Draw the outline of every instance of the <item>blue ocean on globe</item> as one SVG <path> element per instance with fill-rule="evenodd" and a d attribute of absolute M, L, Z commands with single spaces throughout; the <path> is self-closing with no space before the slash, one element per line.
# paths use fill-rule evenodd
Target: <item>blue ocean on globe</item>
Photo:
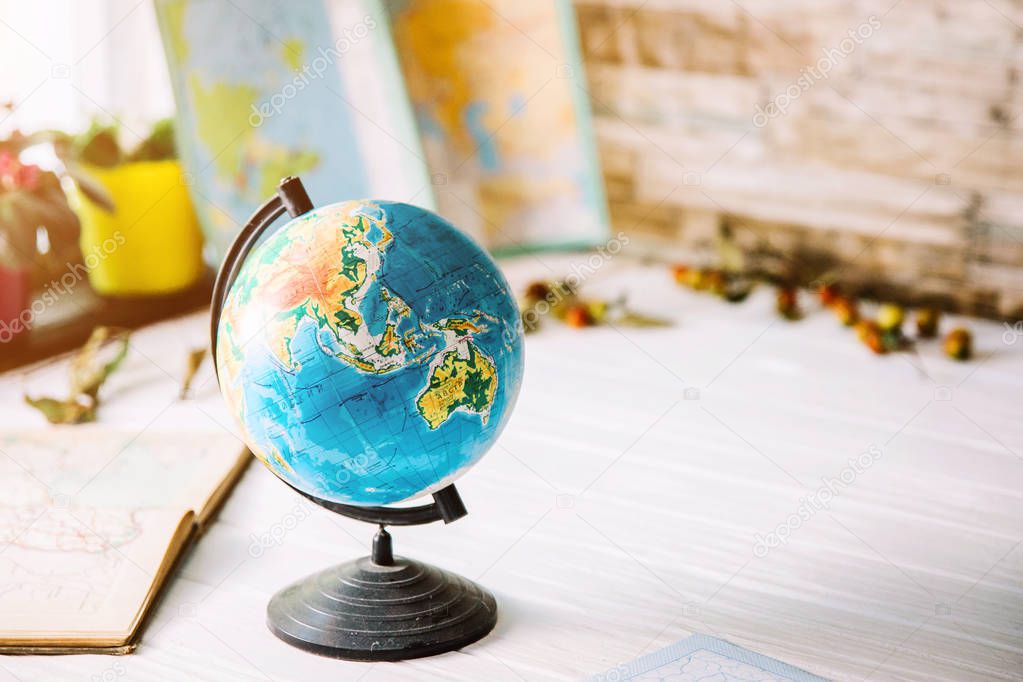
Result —
<path fill-rule="evenodd" d="M 218 328 L 217 361 L 222 391 L 252 452 L 282 479 L 302 491 L 330 501 L 364 506 L 396 503 L 439 490 L 460 476 L 486 453 L 507 423 L 520 387 L 523 368 L 523 330 L 517 305 L 502 274 L 488 255 L 469 238 L 434 213 L 406 204 L 382 201 L 350 201 L 322 207 L 286 223 L 251 252 L 227 296 Z"/>

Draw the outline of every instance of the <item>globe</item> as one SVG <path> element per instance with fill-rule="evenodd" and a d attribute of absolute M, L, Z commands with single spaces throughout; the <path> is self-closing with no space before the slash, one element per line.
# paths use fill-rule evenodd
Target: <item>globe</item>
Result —
<path fill-rule="evenodd" d="M 438 491 L 459 477 L 484 455 L 504 428 L 518 395 L 523 369 L 523 331 L 517 305 L 503 276 L 486 252 L 445 220 L 424 209 L 402 203 L 360 200 L 338 203 L 315 209 L 285 224 L 249 253 L 226 295 L 217 331 L 216 358 L 222 392 L 252 453 L 282 479 L 303 492 L 328 501 L 363 506 L 392 504 Z"/>

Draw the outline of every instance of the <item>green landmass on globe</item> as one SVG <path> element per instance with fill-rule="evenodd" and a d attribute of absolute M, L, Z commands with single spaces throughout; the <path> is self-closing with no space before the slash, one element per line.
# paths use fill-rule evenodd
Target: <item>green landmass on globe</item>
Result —
<path fill-rule="evenodd" d="M 467 344 L 468 357 L 461 357 L 457 349 L 443 353 L 441 363 L 432 370 L 428 385 L 416 402 L 417 408 L 432 429 L 437 429 L 455 410 L 464 410 L 482 415 L 485 423 L 492 405 L 497 383 L 496 370 L 492 362 L 482 354 L 476 346 Z"/>

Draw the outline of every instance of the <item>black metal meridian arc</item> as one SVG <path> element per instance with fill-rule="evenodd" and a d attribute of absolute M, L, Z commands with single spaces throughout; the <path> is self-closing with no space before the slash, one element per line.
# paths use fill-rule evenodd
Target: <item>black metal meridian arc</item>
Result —
<path fill-rule="evenodd" d="M 216 365 L 217 349 L 217 333 L 226 297 L 248 255 L 274 221 L 286 212 L 293 218 L 311 211 L 314 207 L 299 178 L 289 176 L 280 181 L 276 194 L 255 211 L 232 243 L 215 279 L 211 302 L 211 349 L 215 373 L 219 376 Z"/>
<path fill-rule="evenodd" d="M 211 299 L 211 347 L 214 370 L 219 382 L 217 367 L 217 340 L 219 324 L 227 295 L 248 255 L 275 221 L 285 213 L 294 218 L 311 211 L 314 207 L 299 178 L 289 176 L 280 181 L 276 194 L 255 211 L 232 243 L 217 274 Z M 455 486 L 452 484 L 433 494 L 434 502 L 430 504 L 404 508 L 392 508 L 376 506 L 363 507 L 338 503 L 322 499 L 291 486 L 297 492 L 311 501 L 330 510 L 356 520 L 383 525 L 417 525 L 439 521 L 450 523 L 468 514 Z"/>
<path fill-rule="evenodd" d="M 357 520 L 375 524 L 400 526 L 417 525 L 439 521 L 450 523 L 467 515 L 467 511 L 455 486 L 451 484 L 433 494 L 434 503 L 412 507 L 395 508 L 376 506 L 356 506 L 328 501 L 290 486 L 305 498 L 329 510 Z"/>

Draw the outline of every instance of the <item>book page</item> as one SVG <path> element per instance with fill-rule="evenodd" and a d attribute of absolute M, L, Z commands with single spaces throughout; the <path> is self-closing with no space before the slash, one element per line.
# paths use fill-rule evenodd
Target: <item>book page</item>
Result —
<path fill-rule="evenodd" d="M 191 532 L 196 516 L 245 459 L 236 439 L 228 433 L 183 433 L 121 431 L 91 424 L 25 432 L 7 432 L 0 436 L 0 545 L 5 548 L 0 554 L 0 644 L 96 642 L 112 645 L 127 639 L 136 629 L 143 612 Z"/>

